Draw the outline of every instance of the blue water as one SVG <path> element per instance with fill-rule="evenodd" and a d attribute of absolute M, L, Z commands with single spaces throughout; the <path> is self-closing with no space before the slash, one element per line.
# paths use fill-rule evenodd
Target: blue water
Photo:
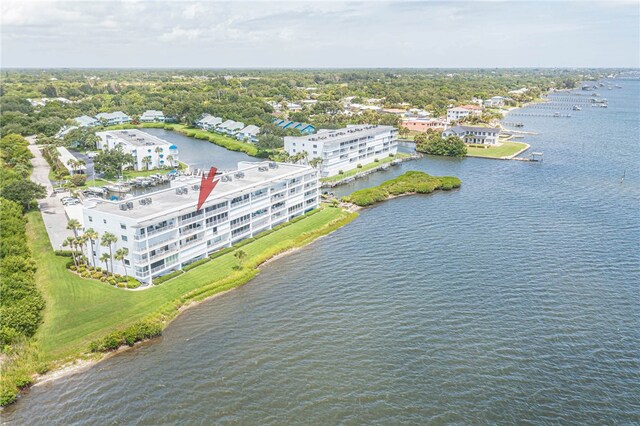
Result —
<path fill-rule="evenodd" d="M 640 82 L 624 81 L 622 89 L 608 92 L 609 109 L 583 108 L 570 119 L 519 117 L 526 131 L 540 132 L 525 139 L 537 151 L 544 151 L 544 163 L 426 157 L 339 189 L 345 192 L 375 184 L 410 169 L 424 170 L 431 174 L 459 176 L 464 181 L 461 190 L 400 198 L 363 210 L 358 220 L 305 248 L 267 265 L 256 279 L 241 288 L 189 310 L 168 327 L 163 337 L 138 349 L 114 357 L 82 373 L 36 387 L 5 413 L 6 422 L 18 424 L 370 424 L 640 424 L 640 160 Z"/>

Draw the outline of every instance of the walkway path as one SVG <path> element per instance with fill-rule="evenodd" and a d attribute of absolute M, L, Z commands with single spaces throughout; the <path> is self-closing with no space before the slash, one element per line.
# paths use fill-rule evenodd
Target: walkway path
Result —
<path fill-rule="evenodd" d="M 51 183 L 48 178 L 50 167 L 42 155 L 39 148 L 35 143 L 35 136 L 25 138 L 30 142 L 29 148 L 34 157 L 31 161 L 34 168 L 31 176 L 31 180 L 46 187 L 47 197 L 39 201 L 40 209 L 49 237 L 53 249 L 57 250 L 62 248 L 62 242 L 69 236 L 73 235 L 71 231 L 66 229 L 68 219 L 61 201 L 58 195 L 50 196 L 54 193 Z"/>

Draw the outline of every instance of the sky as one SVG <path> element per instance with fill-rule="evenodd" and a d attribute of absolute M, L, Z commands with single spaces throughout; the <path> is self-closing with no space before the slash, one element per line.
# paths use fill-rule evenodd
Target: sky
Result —
<path fill-rule="evenodd" d="M 201 68 L 356 68 L 377 67 L 391 68 L 468 67 L 640 67 L 640 0 L 566 1 L 379 1 L 357 2 L 299 1 L 295 2 L 259 1 L 216 2 L 212 1 L 62 1 L 2 0 L 0 20 L 0 65 L 4 68 L 22 67 Z"/>

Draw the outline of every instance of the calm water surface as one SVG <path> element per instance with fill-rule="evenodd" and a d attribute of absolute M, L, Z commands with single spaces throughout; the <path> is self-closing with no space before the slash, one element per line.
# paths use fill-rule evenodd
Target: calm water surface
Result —
<path fill-rule="evenodd" d="M 527 130 L 541 133 L 525 139 L 545 156 L 543 164 L 491 160 L 423 158 L 341 189 L 344 193 L 380 182 L 411 168 L 461 177 L 464 186 L 458 191 L 400 198 L 366 210 L 351 224 L 301 250 L 268 265 L 252 283 L 183 313 L 166 331 L 161 339 L 106 361 L 82 373 L 36 387 L 5 413 L 5 421 L 16 424 L 317 424 L 516 424 L 640 424 L 640 172 L 638 153 L 640 137 L 640 82 L 622 82 L 622 89 L 608 92 L 609 109 L 584 108 L 570 119 L 519 117 Z M 180 145 L 181 157 L 189 162 L 186 146 Z"/>

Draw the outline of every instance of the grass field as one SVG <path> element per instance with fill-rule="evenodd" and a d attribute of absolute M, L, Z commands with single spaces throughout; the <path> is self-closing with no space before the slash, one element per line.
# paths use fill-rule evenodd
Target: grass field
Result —
<path fill-rule="evenodd" d="M 509 157 L 514 155 L 520 151 L 527 147 L 527 144 L 519 142 L 502 142 L 500 146 L 494 147 L 485 148 L 467 147 L 467 156 L 471 156 L 491 158 L 500 158 Z"/>
<path fill-rule="evenodd" d="M 250 280 L 257 272 L 257 266 L 274 255 L 295 247 L 302 246 L 344 225 L 354 219 L 358 215 L 335 208 L 326 207 L 311 215 L 242 246 L 248 256 L 240 270 L 236 270 L 237 261 L 233 251 L 195 268 L 163 284 L 141 291 L 126 291 L 95 281 L 84 279 L 68 271 L 65 266 L 68 258 L 56 256 L 51 250 L 40 212 L 28 213 L 29 221 L 27 231 L 34 258 L 38 266 L 36 280 L 47 302 L 43 323 L 35 337 L 46 360 L 56 361 L 75 356 L 86 351 L 90 342 L 112 331 L 129 325 L 138 320 L 163 313 L 165 320 L 176 316 L 178 307 L 193 301 L 239 286 Z"/>
<path fill-rule="evenodd" d="M 360 168 L 355 168 L 351 170 L 346 171 L 342 174 L 337 175 L 329 177 L 321 178 L 321 182 L 335 182 L 353 176 L 357 174 L 377 167 L 384 163 L 388 163 L 396 159 L 400 159 L 405 158 L 411 155 L 403 153 L 398 153 L 393 157 L 386 157 L 378 162 L 369 163 Z"/>

